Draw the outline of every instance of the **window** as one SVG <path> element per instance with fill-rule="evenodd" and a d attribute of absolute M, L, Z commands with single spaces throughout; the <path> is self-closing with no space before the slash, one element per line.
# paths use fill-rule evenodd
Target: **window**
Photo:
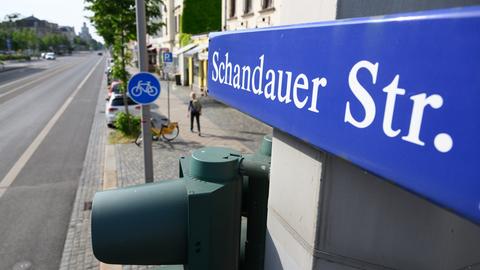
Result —
<path fill-rule="evenodd" d="M 115 84 L 112 88 L 112 92 L 116 94 L 120 94 L 121 92 L 121 83 L 117 83 L 119 84 Z M 122 99 L 122 106 L 123 104 L 123 97 Z"/>
<path fill-rule="evenodd" d="M 244 14 L 248 14 L 248 13 L 252 12 L 252 1 L 250 0 L 244 0 Z"/>
<path fill-rule="evenodd" d="M 124 106 L 124 103 L 123 96 L 116 96 L 112 101 L 112 106 Z M 127 97 L 127 103 L 129 106 L 132 105 L 136 105 L 137 103 L 133 101 L 130 97 Z"/>
<path fill-rule="evenodd" d="M 267 9 L 273 7 L 273 0 L 263 0 L 261 1 L 262 7 L 261 5 L 262 9 Z"/>
<path fill-rule="evenodd" d="M 175 33 L 179 33 L 179 16 L 175 16 L 175 26 L 174 24 L 175 28 Z"/>
<path fill-rule="evenodd" d="M 231 0 L 229 1 L 230 3 L 229 16 L 230 18 L 235 17 L 236 9 L 236 0 Z"/>

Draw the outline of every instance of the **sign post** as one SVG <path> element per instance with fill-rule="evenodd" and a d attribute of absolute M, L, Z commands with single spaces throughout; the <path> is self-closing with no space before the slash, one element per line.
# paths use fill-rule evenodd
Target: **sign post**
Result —
<path fill-rule="evenodd" d="M 165 52 L 163 55 L 164 69 L 164 73 L 168 74 L 167 75 L 166 77 L 167 81 L 167 105 L 168 121 L 170 121 L 170 89 L 169 72 L 171 71 L 173 63 L 173 56 L 171 52 Z"/>
<path fill-rule="evenodd" d="M 12 47 L 12 40 L 9 38 L 7 38 L 6 41 L 7 50 L 10 51 L 11 51 Z"/>
<path fill-rule="evenodd" d="M 151 129 L 150 118 L 150 105 L 142 105 L 142 129 L 144 149 L 144 158 L 145 180 L 146 183 L 153 182 L 153 172 L 152 149 L 152 141 L 150 127 Z M 141 72 L 145 72 L 148 70 L 147 63 L 146 38 L 146 28 L 145 9 L 145 5 L 144 0 L 136 0 L 136 11 L 137 33 L 138 51 L 139 67 Z"/>

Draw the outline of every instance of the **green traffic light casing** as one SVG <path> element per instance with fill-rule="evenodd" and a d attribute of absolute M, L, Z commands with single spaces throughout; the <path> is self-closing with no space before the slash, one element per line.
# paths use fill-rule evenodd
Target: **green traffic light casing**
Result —
<path fill-rule="evenodd" d="M 240 240 L 242 179 L 239 172 L 241 154 L 236 151 L 225 148 L 210 147 L 194 151 L 184 164 L 188 164 L 188 175 L 178 179 L 100 192 L 95 195 L 92 210 L 92 243 L 94 255 L 102 262 L 113 264 L 165 265 L 182 264 L 190 270 L 203 269 L 220 270 L 227 269 L 238 270 Z M 181 168 L 181 175 L 187 168 Z"/>
<path fill-rule="evenodd" d="M 258 150 L 254 154 L 244 155 L 240 163 L 240 174 L 244 176 L 243 183 L 242 206 L 242 212 L 247 218 L 247 222 L 246 229 L 241 232 L 246 231 L 244 238 L 244 259 L 242 269 L 255 270 L 264 270 L 265 247 L 265 243 L 267 220 L 267 212 L 269 185 L 270 168 L 272 147 L 272 135 L 265 135 Z"/>

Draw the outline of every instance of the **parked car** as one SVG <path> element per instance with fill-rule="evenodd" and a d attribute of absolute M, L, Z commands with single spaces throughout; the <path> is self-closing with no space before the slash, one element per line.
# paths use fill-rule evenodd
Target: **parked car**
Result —
<path fill-rule="evenodd" d="M 46 52 L 42 52 L 40 56 L 42 59 L 45 59 L 45 57 L 47 53 Z"/>
<path fill-rule="evenodd" d="M 51 52 L 47 53 L 46 52 L 45 59 L 48 60 L 55 60 L 56 58 L 56 57 L 55 53 Z"/>
<path fill-rule="evenodd" d="M 106 122 L 108 127 L 113 127 L 113 125 L 119 112 L 125 112 L 124 105 L 124 96 L 121 94 L 112 94 L 106 104 L 105 114 L 106 116 Z M 141 115 L 141 106 L 135 102 L 127 95 L 128 109 L 130 114 L 135 115 Z"/>
<path fill-rule="evenodd" d="M 111 70 L 112 66 L 113 68 L 114 63 L 114 59 L 113 58 L 109 58 L 108 57 L 106 66 L 107 70 Z"/>
<path fill-rule="evenodd" d="M 107 90 L 108 90 L 106 98 L 106 100 L 108 100 L 112 94 L 122 94 L 121 91 L 121 81 L 117 80 L 113 80 L 115 81 L 112 81 L 110 85 L 109 85 Z"/>

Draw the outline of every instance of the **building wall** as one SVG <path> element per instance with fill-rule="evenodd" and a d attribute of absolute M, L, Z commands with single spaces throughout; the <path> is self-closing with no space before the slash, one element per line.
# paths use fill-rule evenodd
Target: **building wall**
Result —
<path fill-rule="evenodd" d="M 275 6 L 278 0 L 273 3 L 273 8 L 263 9 L 260 0 L 251 0 L 251 11 L 246 13 L 244 10 L 245 0 L 224 0 L 222 6 L 222 21 L 223 29 L 228 31 L 235 30 L 245 29 L 250 28 L 258 28 L 279 25 L 278 18 L 278 10 Z M 230 10 L 233 4 L 234 3 L 235 7 L 235 11 L 232 17 Z"/>
<path fill-rule="evenodd" d="M 336 1 L 327 1 L 323 0 L 317 1 L 304 0 L 300 1 L 278 0 L 274 1 L 275 9 L 279 10 L 278 11 L 278 25 L 294 24 L 330 20 L 335 20 L 336 5 Z"/>
<path fill-rule="evenodd" d="M 435 9 L 458 7 L 464 6 L 479 5 L 480 1 L 476 0 L 404 0 L 400 1 L 390 0 L 338 0 L 337 19 L 372 16 L 417 11 Z"/>
<path fill-rule="evenodd" d="M 340 158 L 320 150 L 274 128 L 268 210 L 265 265 L 265 270 L 292 269 L 347 270 L 360 269 L 452 270 L 457 269 L 480 269 L 480 227 L 403 189 Z M 380 15 L 411 11 L 479 4 L 479 1 L 432 1 L 356 0 L 334 0 L 297 2 L 276 0 L 274 4 L 274 23 L 278 25 L 345 18 Z M 238 17 L 224 22 L 227 29 L 234 29 L 240 21 Z M 304 19 L 301 7 L 309 20 Z M 468 268 L 469 264 L 477 264 Z"/>
<path fill-rule="evenodd" d="M 386 180 L 376 176 L 342 159 L 332 155 L 327 155 L 324 165 L 325 174 L 323 178 L 322 194 L 318 217 L 316 246 L 315 250 L 322 251 L 331 256 L 316 254 L 313 269 L 330 269 L 320 267 L 325 260 L 334 261 L 338 264 L 359 268 L 367 263 L 367 269 L 372 269 L 376 266 L 382 266 L 387 269 L 422 269 L 449 270 L 460 269 L 468 265 L 480 262 L 480 227 L 420 197 L 402 189 Z"/>
<path fill-rule="evenodd" d="M 300 0 L 295 1 L 287 0 L 273 0 L 271 8 L 262 8 L 261 0 L 251 0 L 251 11 L 245 14 L 245 6 L 246 0 L 224 0 L 222 7 L 222 23 L 224 30 L 236 30 L 252 28 L 259 28 L 273 26 L 293 24 L 335 19 L 336 1 L 322 1 Z M 233 2 L 235 2 L 235 12 L 234 16 L 230 16 L 230 9 Z"/>

